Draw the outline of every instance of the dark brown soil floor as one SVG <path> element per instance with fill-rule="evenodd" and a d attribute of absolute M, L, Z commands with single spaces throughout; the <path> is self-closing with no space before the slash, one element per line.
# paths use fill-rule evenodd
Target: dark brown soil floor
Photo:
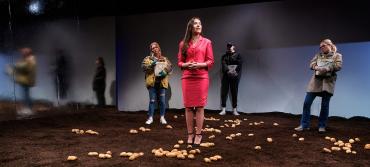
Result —
<path fill-rule="evenodd" d="M 316 127 L 318 118 L 313 117 L 311 130 L 306 132 L 296 132 L 292 129 L 298 125 L 300 117 L 296 115 L 286 114 L 275 112 L 259 114 L 248 114 L 219 116 L 216 111 L 206 111 L 206 117 L 220 118 L 220 121 L 205 121 L 204 125 L 222 130 L 222 134 L 207 132 L 203 132 L 203 142 L 215 142 L 215 147 L 206 148 L 200 147 L 201 153 L 195 155 L 195 159 L 179 160 L 175 158 L 157 158 L 151 152 L 152 148 L 161 148 L 170 151 L 180 138 L 186 142 L 186 128 L 183 110 L 170 110 L 165 114 L 168 122 L 174 129 L 166 129 L 164 125 L 160 125 L 157 112 L 153 125 L 145 126 L 146 112 L 119 112 L 112 108 L 106 109 L 85 109 L 83 112 L 51 115 L 37 118 L 21 120 L 10 120 L 0 122 L 0 166 L 104 166 L 217 166 L 346 166 L 370 166 L 370 150 L 365 150 L 364 145 L 370 142 L 370 119 L 359 117 L 348 119 L 333 117 L 329 119 L 328 133 L 319 134 Z M 352 144 L 354 150 L 358 154 L 347 154 L 343 151 L 328 153 L 321 152 L 324 147 L 331 148 L 333 143 L 324 139 L 325 135 L 348 142 L 350 138 L 358 137 L 361 141 Z M 120 152 L 144 152 L 144 156 L 132 161 L 119 156 Z M 88 152 L 96 152 L 103 153 L 109 150 L 113 153 L 111 159 L 104 159 L 88 156 Z M 235 128 L 220 128 L 219 126 L 225 124 L 224 120 L 233 120 L 238 119 L 242 120 L 241 124 Z M 96 136 L 86 134 L 82 135 L 75 134 L 70 131 L 74 128 L 86 130 L 91 129 L 100 133 Z M 218 154 L 224 159 L 206 164 L 203 158 L 212 156 Z M 129 129 L 137 129 L 142 126 L 152 130 L 135 134 L 129 134 Z M 231 140 L 225 140 L 226 136 L 240 132 L 242 135 Z M 78 160 L 72 162 L 66 160 L 69 155 L 77 156 Z M 305 141 L 299 141 L 291 135 L 295 133 L 300 137 L 304 137 Z M 248 124 L 261 121 L 265 122 L 257 126 Z M 267 143 L 266 137 L 272 137 L 273 143 Z M 254 150 L 255 145 L 262 146 L 261 150 Z M 189 150 L 184 143 L 180 149 Z M 207 138 L 213 134 L 217 137 L 211 139 Z M 249 137 L 248 133 L 253 133 L 254 137 Z M 273 126 L 274 122 L 278 123 L 278 126 Z M 174 115 L 179 117 L 175 120 Z"/>

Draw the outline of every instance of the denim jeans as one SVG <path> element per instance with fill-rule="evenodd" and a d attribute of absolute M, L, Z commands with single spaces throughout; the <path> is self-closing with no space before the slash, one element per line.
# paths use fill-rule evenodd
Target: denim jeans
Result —
<path fill-rule="evenodd" d="M 321 93 L 317 93 L 307 92 L 304 103 L 303 107 L 303 111 L 301 119 L 301 126 L 304 128 L 308 128 L 311 126 L 310 125 L 311 106 L 316 96 L 320 96 L 322 97 L 321 108 L 319 119 L 319 123 L 318 127 L 321 128 L 325 128 L 329 113 L 329 105 L 330 99 L 332 95 L 326 92 Z"/>
<path fill-rule="evenodd" d="M 165 114 L 166 107 L 165 98 L 166 89 L 159 86 L 159 84 L 155 84 L 155 86 L 154 87 L 150 87 L 148 88 L 150 101 L 149 104 L 148 116 L 153 117 L 155 108 L 156 108 L 156 99 L 160 98 L 159 99 L 159 104 L 160 112 L 160 116 L 164 116 Z"/>
<path fill-rule="evenodd" d="M 23 92 L 23 102 L 28 108 L 32 109 L 32 104 L 33 106 L 32 101 L 30 95 L 30 87 L 28 86 L 22 86 Z"/>

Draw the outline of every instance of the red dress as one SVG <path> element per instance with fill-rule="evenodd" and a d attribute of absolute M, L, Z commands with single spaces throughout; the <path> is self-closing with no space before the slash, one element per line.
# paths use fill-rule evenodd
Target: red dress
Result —
<path fill-rule="evenodd" d="M 212 67 L 214 63 L 214 59 L 213 54 L 212 45 L 210 40 L 201 36 L 200 36 L 197 43 L 193 44 L 189 41 L 189 47 L 187 51 L 187 56 L 185 61 L 183 57 L 182 52 L 183 42 L 180 42 L 179 46 L 178 61 L 178 65 L 181 69 L 183 63 L 194 61 L 194 62 L 207 63 L 207 68 L 196 69 L 192 70 L 187 69 L 183 69 L 182 80 L 182 87 L 184 106 L 188 108 L 189 107 L 202 107 L 206 106 L 207 102 L 209 82 L 208 70 Z"/>

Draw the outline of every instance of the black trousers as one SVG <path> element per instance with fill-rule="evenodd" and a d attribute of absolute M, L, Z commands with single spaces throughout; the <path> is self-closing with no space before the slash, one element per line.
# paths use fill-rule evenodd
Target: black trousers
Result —
<path fill-rule="evenodd" d="M 105 106 L 106 105 L 104 93 L 106 91 L 103 89 L 101 90 L 95 90 L 96 97 L 98 102 L 98 106 Z"/>
<path fill-rule="evenodd" d="M 238 77 L 228 77 L 227 75 L 223 75 L 225 76 L 222 76 L 221 90 L 221 107 L 226 107 L 226 103 L 228 96 L 229 90 L 231 91 L 232 105 L 233 108 L 236 108 L 237 106 L 237 105 L 238 87 L 240 78 Z"/>

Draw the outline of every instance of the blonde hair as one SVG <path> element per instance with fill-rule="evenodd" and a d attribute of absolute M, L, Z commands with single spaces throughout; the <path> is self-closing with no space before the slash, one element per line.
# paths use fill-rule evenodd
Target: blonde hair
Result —
<path fill-rule="evenodd" d="M 337 52 L 337 48 L 335 44 L 334 46 L 334 43 L 329 39 L 325 39 L 321 41 L 320 44 L 322 43 L 326 44 L 330 46 L 332 51 L 335 53 Z"/>
<path fill-rule="evenodd" d="M 151 56 L 153 52 L 152 51 L 152 46 L 155 45 L 159 48 L 159 57 L 161 57 L 162 56 L 161 51 L 161 50 L 160 46 L 158 42 L 152 42 L 149 46 L 151 52 Z"/>

